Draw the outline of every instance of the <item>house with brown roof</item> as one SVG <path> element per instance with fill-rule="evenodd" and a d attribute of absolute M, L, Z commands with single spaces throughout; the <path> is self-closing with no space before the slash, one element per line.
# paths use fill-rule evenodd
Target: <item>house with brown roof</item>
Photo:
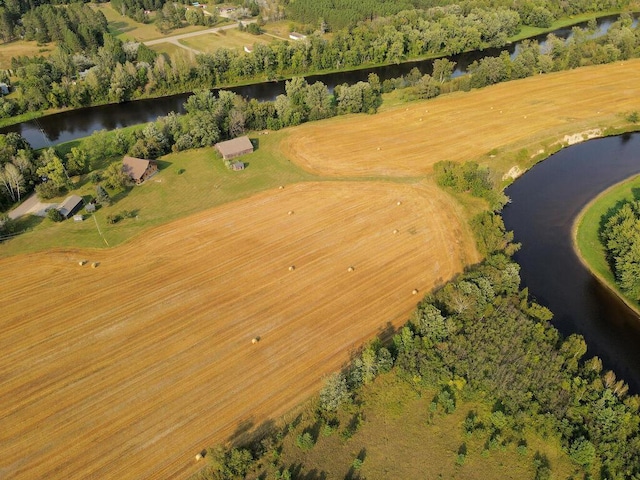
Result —
<path fill-rule="evenodd" d="M 253 145 L 247 136 L 242 136 L 228 141 L 220 142 L 215 145 L 216 150 L 221 154 L 224 160 L 229 160 L 236 157 L 250 153 L 254 151 Z"/>
<path fill-rule="evenodd" d="M 147 179 L 156 173 L 158 170 L 157 162 L 153 160 L 142 159 L 134 157 L 126 156 L 123 159 L 123 171 L 138 185 L 142 184 Z"/>

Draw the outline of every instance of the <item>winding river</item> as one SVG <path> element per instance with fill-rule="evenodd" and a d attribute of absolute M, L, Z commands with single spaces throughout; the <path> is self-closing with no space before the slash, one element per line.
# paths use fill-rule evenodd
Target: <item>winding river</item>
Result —
<path fill-rule="evenodd" d="M 583 335 L 588 346 L 587 356 L 600 356 L 606 369 L 612 369 L 629 384 L 631 392 L 640 393 L 640 318 L 612 293 L 598 282 L 582 264 L 573 249 L 571 230 L 576 217 L 588 202 L 610 186 L 640 172 L 640 133 L 589 141 L 563 150 L 537 165 L 516 181 L 506 191 L 512 202 L 503 210 L 503 218 L 507 228 L 514 231 L 515 240 L 522 243 L 522 248 L 514 257 L 521 266 L 522 283 L 539 302 L 549 308 L 554 314 L 553 324 L 564 334 L 578 333 Z"/>

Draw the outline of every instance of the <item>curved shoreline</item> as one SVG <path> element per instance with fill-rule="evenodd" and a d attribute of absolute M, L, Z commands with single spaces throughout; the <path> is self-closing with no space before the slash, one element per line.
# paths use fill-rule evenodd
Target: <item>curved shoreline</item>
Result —
<path fill-rule="evenodd" d="M 575 254 L 582 264 L 589 272 L 593 277 L 597 279 L 600 284 L 613 294 L 638 316 L 640 317 L 640 306 L 628 298 L 620 291 L 616 285 L 608 280 L 589 263 L 583 254 L 578 241 L 578 232 L 587 213 L 597 202 L 617 188 L 636 179 L 640 178 L 640 175 L 636 175 L 610 186 L 588 202 L 575 218 L 571 230 L 572 243 Z"/>

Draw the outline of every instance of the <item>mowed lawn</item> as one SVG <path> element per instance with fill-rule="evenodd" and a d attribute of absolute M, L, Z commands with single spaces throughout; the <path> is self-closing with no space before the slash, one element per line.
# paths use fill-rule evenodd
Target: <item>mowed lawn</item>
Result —
<path fill-rule="evenodd" d="M 304 125 L 292 132 L 284 147 L 289 157 L 310 172 L 327 175 L 392 176 L 412 176 L 431 173 L 434 163 L 443 160 L 461 161 L 478 160 L 505 172 L 515 164 L 526 167 L 531 165 L 533 157 L 546 154 L 564 136 L 624 122 L 624 116 L 632 111 L 640 111 L 640 59 L 549 74 L 500 84 L 471 92 L 458 92 L 433 99 L 394 107 L 375 115 L 352 115 Z"/>
<path fill-rule="evenodd" d="M 275 40 L 273 37 L 265 35 L 254 35 L 234 29 L 228 29 L 219 31 L 215 33 L 209 33 L 189 38 L 179 40 L 179 43 L 186 46 L 200 51 L 206 53 L 211 53 L 220 48 L 230 49 L 242 51 L 245 46 L 251 46 L 255 43 L 261 43 L 266 44 Z"/>
<path fill-rule="evenodd" d="M 127 244 L 108 250 L 57 249 L 2 259 L 0 335 L 2 389 L 0 393 L 0 471 L 8 478 L 102 478 L 133 479 L 184 478 L 199 467 L 193 457 L 202 449 L 284 413 L 319 390 L 324 376 L 342 367 L 353 351 L 373 336 L 403 324 L 421 296 L 479 259 L 462 213 L 445 193 L 431 185 L 369 182 L 309 182 L 290 184 L 195 214 L 145 232 Z M 140 216 L 145 216 L 145 203 L 139 202 Z M 184 199 L 191 193 L 185 181 Z"/>

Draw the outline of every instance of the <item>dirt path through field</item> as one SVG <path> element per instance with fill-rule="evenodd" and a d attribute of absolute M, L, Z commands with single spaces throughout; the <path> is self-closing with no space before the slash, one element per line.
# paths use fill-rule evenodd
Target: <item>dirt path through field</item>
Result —
<path fill-rule="evenodd" d="M 420 297 L 411 291 L 425 292 L 479 258 L 461 214 L 445 194 L 433 186 L 370 182 L 328 182 L 293 185 L 220 207 L 156 228 L 119 249 L 88 251 L 55 251 L 0 260 L 0 303 L 0 349 L 2 353 L 0 403 L 0 478 L 117 479 L 184 478 L 198 467 L 193 455 L 238 431 L 283 414 L 318 390 L 323 376 L 347 362 L 351 351 L 388 325 L 402 325 Z"/>

